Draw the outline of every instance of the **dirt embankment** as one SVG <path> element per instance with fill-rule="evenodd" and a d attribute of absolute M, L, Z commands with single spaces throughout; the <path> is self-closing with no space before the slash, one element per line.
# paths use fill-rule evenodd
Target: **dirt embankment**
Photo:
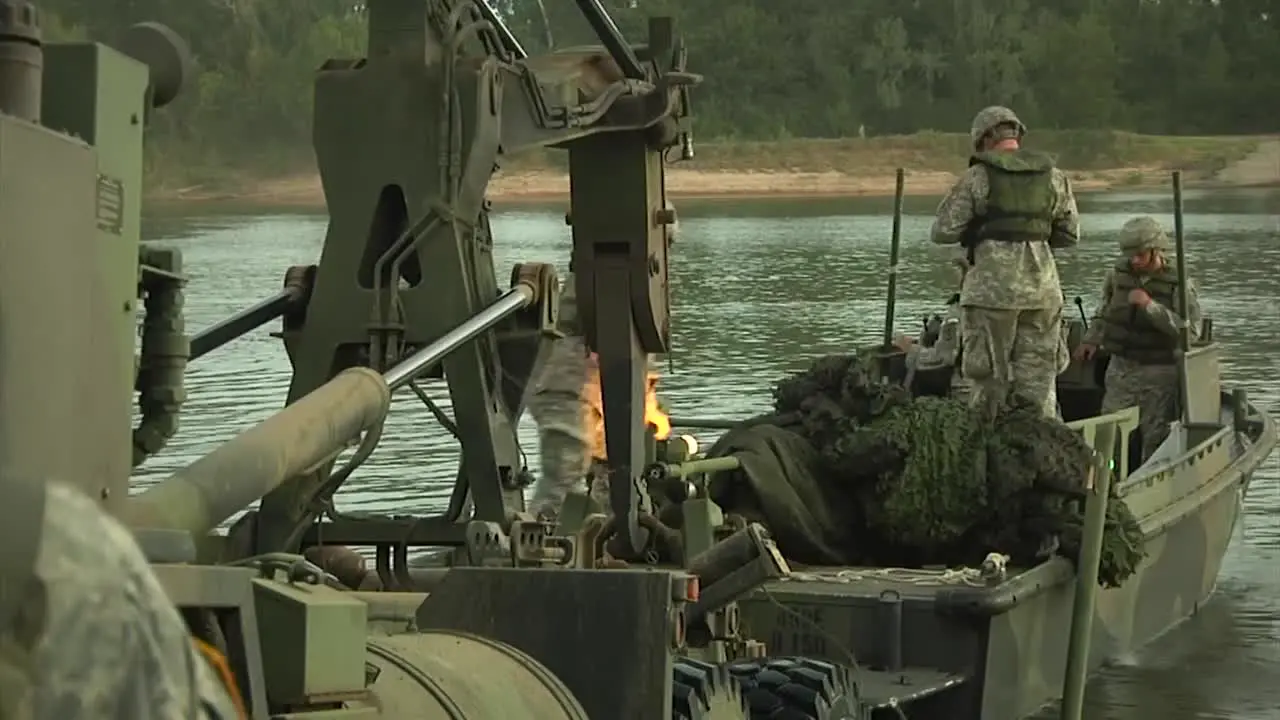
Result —
<path fill-rule="evenodd" d="M 895 168 L 907 169 L 906 192 L 913 195 L 943 195 L 962 169 L 968 139 L 961 135 L 927 134 L 884 138 L 700 144 L 695 161 L 668 169 L 668 189 L 676 198 L 872 196 L 893 194 Z M 1040 133 L 1030 145 L 1054 153 L 1072 178 L 1077 191 L 1128 188 L 1167 183 L 1170 170 L 1183 170 L 1188 182 L 1204 185 L 1254 185 L 1280 183 L 1280 140 L 1252 137 L 1158 137 L 1109 132 Z M 160 189 L 152 193 L 152 200 L 176 202 L 230 202 L 263 206 L 323 207 L 324 201 L 318 175 L 311 173 L 261 179 L 244 174 L 215 184 Z M 567 198 L 569 186 L 561 155 L 531 153 L 514 157 L 490 182 L 489 197 L 497 202 L 544 201 Z"/>

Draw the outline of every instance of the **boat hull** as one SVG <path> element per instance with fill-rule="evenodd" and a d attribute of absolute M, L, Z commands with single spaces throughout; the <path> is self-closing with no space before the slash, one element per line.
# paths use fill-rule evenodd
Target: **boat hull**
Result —
<path fill-rule="evenodd" d="M 912 720 L 1008 720 L 1030 716 L 1062 696 L 1075 588 L 1074 570 L 1066 559 L 1056 558 L 992 587 L 984 586 L 974 573 L 883 568 L 828 568 L 804 570 L 740 603 L 745 633 L 769 642 L 770 653 L 816 656 L 847 663 L 857 660 L 862 691 L 872 717 L 899 718 L 894 706 L 902 708 Z M 1143 525 L 1148 558 L 1122 587 L 1103 590 L 1098 597 L 1088 665 L 1093 672 L 1108 661 L 1134 652 L 1195 613 L 1211 595 L 1238 518 L 1250 476 L 1276 444 L 1275 425 L 1255 409 L 1246 432 L 1223 422 L 1174 427 L 1184 443 L 1168 461 L 1149 463 L 1119 484 L 1118 490 Z"/>

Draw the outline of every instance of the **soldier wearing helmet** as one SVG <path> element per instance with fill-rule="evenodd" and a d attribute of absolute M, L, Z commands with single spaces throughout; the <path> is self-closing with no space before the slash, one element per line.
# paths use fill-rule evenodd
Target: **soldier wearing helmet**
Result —
<path fill-rule="evenodd" d="M 1119 243 L 1122 257 L 1106 274 L 1099 306 L 1085 336 L 1074 357 L 1082 361 L 1093 358 L 1100 347 L 1111 355 L 1105 378 L 1104 413 L 1136 405 L 1140 408 L 1140 428 L 1144 460 L 1154 452 L 1169 434 L 1169 423 L 1178 417 L 1179 379 L 1176 360 L 1181 324 L 1186 319 L 1193 339 L 1197 337 L 1201 321 L 1201 311 L 1194 282 L 1188 285 L 1188 307 L 1185 315 L 1179 305 L 1178 272 L 1166 259 L 1169 243 L 1166 233 L 1154 218 L 1143 216 L 1130 219 L 1120 230 Z"/>
<path fill-rule="evenodd" d="M 1079 236 L 1078 208 L 1068 180 L 1047 155 L 1022 149 L 1020 142 L 1027 128 L 1010 109 L 993 105 L 976 114 L 971 130 L 973 152 L 969 167 L 938 208 L 930 236 L 935 244 L 965 246 L 970 267 L 963 281 L 960 301 L 962 338 L 961 372 L 971 388 L 970 402 L 978 407 L 998 408 L 1014 394 L 1041 405 L 1047 416 L 1058 417 L 1055 380 L 1070 361 L 1062 330 L 1063 299 L 1053 249 L 1076 246 Z"/>
<path fill-rule="evenodd" d="M 554 342 L 529 402 L 529 410 L 539 428 L 541 469 L 528 510 L 537 516 L 553 518 L 558 515 L 568 494 L 585 486 L 594 500 L 608 509 L 609 503 L 602 402 L 597 359 L 586 346 L 578 314 L 574 275 L 571 268 L 561 291 L 559 329 L 563 336 Z M 646 390 L 646 406 L 657 406 L 657 374 L 653 371 L 651 359 Z M 679 225 L 677 221 L 665 227 L 669 243 L 678 234 Z M 675 211 L 669 200 L 665 209 Z"/>

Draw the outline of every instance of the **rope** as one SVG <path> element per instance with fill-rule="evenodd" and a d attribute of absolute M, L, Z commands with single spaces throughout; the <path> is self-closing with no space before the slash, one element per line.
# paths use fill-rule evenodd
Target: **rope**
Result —
<path fill-rule="evenodd" d="M 782 581 L 842 583 L 846 584 L 867 581 L 885 581 L 917 586 L 939 586 L 962 585 L 974 587 L 983 587 L 987 585 L 983 572 L 977 568 L 961 568 L 938 570 L 923 570 L 903 568 L 884 568 L 850 569 L 821 573 L 811 573 L 794 571 Z"/>

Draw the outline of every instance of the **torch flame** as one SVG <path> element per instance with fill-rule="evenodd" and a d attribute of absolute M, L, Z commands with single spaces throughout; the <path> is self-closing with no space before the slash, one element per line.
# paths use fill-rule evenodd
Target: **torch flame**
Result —
<path fill-rule="evenodd" d="M 663 411 L 659 405 L 657 393 L 658 375 L 653 372 L 649 372 L 647 380 L 645 407 L 645 420 L 648 425 L 654 428 L 654 437 L 658 440 L 665 440 L 670 436 L 672 428 L 669 415 Z"/>
<path fill-rule="evenodd" d="M 603 413 L 598 366 L 598 357 L 594 352 L 589 355 L 588 376 L 583 393 L 583 397 L 589 407 L 589 417 L 586 436 L 591 439 L 594 457 L 604 458 L 605 447 L 603 421 Z M 655 371 L 649 371 L 646 378 L 645 411 L 644 418 L 647 425 L 653 428 L 655 439 L 665 440 L 670 437 L 672 429 L 669 416 L 659 405 L 657 391 L 659 376 Z"/>

